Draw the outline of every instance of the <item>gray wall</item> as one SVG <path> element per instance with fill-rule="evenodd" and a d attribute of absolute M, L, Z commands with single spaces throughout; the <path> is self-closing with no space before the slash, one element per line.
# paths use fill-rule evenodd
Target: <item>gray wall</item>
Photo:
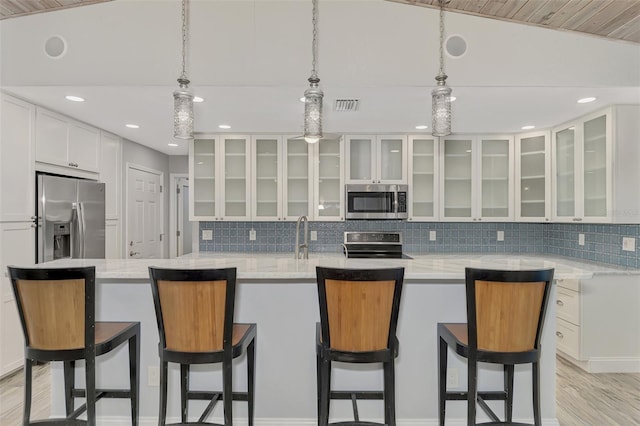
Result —
<path fill-rule="evenodd" d="M 125 246 L 124 249 L 126 252 L 127 239 L 126 241 L 127 218 L 127 209 L 128 209 L 126 196 L 127 192 L 127 169 L 129 164 L 137 165 L 163 173 L 163 204 L 162 208 L 163 220 L 163 251 L 164 257 L 168 257 L 169 249 L 169 192 L 165 189 L 169 187 L 170 161 L 169 156 L 129 140 L 123 139 L 123 161 L 122 180 L 123 184 L 122 191 L 122 197 L 124 210 L 122 225 L 122 240 Z M 125 253 L 125 259 L 128 258 Z"/>
<path fill-rule="evenodd" d="M 188 156 L 169 156 L 169 169 L 170 173 L 188 174 L 189 171 L 188 166 Z"/>

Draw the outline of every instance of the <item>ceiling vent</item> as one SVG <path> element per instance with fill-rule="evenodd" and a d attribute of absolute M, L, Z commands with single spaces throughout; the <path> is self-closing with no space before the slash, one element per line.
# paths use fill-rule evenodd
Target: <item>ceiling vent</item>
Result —
<path fill-rule="evenodd" d="M 356 111 L 358 107 L 359 101 L 358 99 L 337 99 L 335 102 L 335 111 L 342 112 L 347 112 Z"/>

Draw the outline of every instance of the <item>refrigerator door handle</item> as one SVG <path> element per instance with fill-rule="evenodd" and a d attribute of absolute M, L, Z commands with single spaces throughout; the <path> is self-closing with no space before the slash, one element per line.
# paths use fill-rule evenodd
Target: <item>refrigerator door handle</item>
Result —
<path fill-rule="evenodd" d="M 86 226 L 84 208 L 83 203 L 79 201 L 78 206 L 78 219 L 79 241 L 79 248 L 80 258 L 85 258 L 85 232 Z"/>
<path fill-rule="evenodd" d="M 79 246 L 79 230 L 78 209 L 76 203 L 72 203 L 71 212 L 71 221 L 70 225 L 71 229 L 71 236 L 70 240 L 71 244 L 70 251 L 72 260 L 80 257 Z"/>

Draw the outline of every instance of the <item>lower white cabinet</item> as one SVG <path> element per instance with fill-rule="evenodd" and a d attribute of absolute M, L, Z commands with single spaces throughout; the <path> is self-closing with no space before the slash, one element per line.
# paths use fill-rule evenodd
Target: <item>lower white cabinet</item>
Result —
<path fill-rule="evenodd" d="M 640 275 L 601 275 L 597 274 L 590 279 L 581 280 L 565 279 L 557 279 L 556 304 L 557 327 L 556 340 L 558 353 L 565 358 L 589 372 L 640 372 L 640 304 Z"/>
<path fill-rule="evenodd" d="M 34 263 L 35 247 L 35 241 L 34 230 L 31 222 L 13 222 L 9 223 L 0 223 L 0 275 L 1 279 L 0 298 L 0 376 L 3 376 L 23 366 L 24 348 L 24 343 L 22 331 L 16 305 L 7 270 L 7 265 L 28 265 Z"/>
<path fill-rule="evenodd" d="M 105 233 L 105 259 L 118 259 L 122 258 L 121 235 L 121 229 L 119 220 L 106 220 Z"/>

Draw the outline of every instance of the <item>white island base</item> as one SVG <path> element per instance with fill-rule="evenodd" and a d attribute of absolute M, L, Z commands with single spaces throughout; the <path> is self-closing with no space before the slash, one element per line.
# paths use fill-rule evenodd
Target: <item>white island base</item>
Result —
<path fill-rule="evenodd" d="M 212 257 L 195 259 L 131 261 L 69 261 L 52 266 L 91 264 L 97 265 L 97 320 L 140 321 L 142 334 L 140 416 L 140 425 L 157 425 L 158 388 L 149 372 L 158 368 L 158 333 L 150 286 L 145 274 L 148 265 L 190 268 L 238 266 L 236 321 L 258 323 L 257 346 L 255 426 L 299 426 L 316 424 L 316 390 L 315 325 L 319 318 L 315 271 L 315 265 L 356 268 L 381 267 L 404 265 L 406 270 L 398 328 L 400 351 L 396 364 L 397 426 L 438 425 L 436 323 L 441 322 L 466 322 L 464 269 L 445 261 L 437 268 L 418 265 L 421 260 L 347 260 L 335 257 L 296 261 L 288 257 L 232 258 L 228 254 L 223 258 Z M 550 303 L 542 338 L 541 381 L 541 409 L 544 426 L 557 425 L 555 401 L 555 305 Z M 382 371 L 379 365 L 333 364 L 332 389 L 382 389 Z M 106 388 L 126 385 L 128 381 L 126 347 L 98 362 L 98 386 Z M 514 420 L 532 422 L 531 366 L 516 366 Z M 103 400 L 98 401 L 97 410 L 100 425 L 129 425 L 129 403 L 125 400 Z M 191 387 L 195 389 L 221 389 L 220 365 L 192 367 Z M 52 415 L 62 415 L 64 411 L 62 365 L 52 364 Z M 178 421 L 180 403 L 178 369 L 174 364 L 170 369 L 168 421 Z M 479 385 L 486 390 L 500 390 L 504 380 L 501 367 L 485 365 L 480 370 Z M 466 362 L 450 351 L 450 377 L 459 381 L 448 385 L 450 389 L 466 389 Z M 383 421 L 383 407 L 381 401 L 360 401 L 358 405 L 361 420 Z M 447 425 L 465 425 L 466 402 L 447 402 Z M 523 263 L 519 262 L 484 263 L 486 268 L 525 269 L 549 267 L 549 261 Z M 331 421 L 352 420 L 351 405 L 349 401 L 331 402 Z M 241 356 L 234 367 L 234 390 L 246 389 L 246 360 Z M 238 402 L 234 404 L 234 425 L 247 425 L 246 403 Z M 580 271 L 565 268 L 560 274 L 567 278 L 584 278 Z M 193 416 L 199 416 L 206 403 L 193 401 L 190 405 Z M 222 422 L 222 404 L 218 405 L 209 420 Z M 503 413 L 502 403 L 491 402 L 497 413 Z M 479 263 L 466 258 L 465 264 L 478 267 Z M 479 410 L 478 420 L 487 419 Z M 77 381 L 83 383 L 82 374 L 78 374 Z"/>

